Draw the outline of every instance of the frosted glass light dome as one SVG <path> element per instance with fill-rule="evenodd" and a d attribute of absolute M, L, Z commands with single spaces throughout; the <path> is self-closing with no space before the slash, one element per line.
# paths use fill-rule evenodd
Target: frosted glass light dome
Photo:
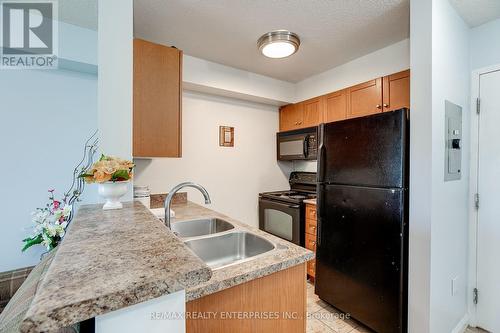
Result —
<path fill-rule="evenodd" d="M 259 49 L 264 56 L 271 58 L 284 58 L 292 55 L 297 52 L 300 45 L 300 40 L 298 36 L 294 33 L 290 32 L 286 30 L 278 30 L 267 33 L 260 37 L 257 43 Z"/>
<path fill-rule="evenodd" d="M 275 43 L 268 44 L 264 46 L 261 50 L 262 54 L 267 57 L 272 58 L 282 58 L 287 57 L 295 53 L 297 51 L 296 50 L 295 46 L 288 42 L 273 42 Z"/>

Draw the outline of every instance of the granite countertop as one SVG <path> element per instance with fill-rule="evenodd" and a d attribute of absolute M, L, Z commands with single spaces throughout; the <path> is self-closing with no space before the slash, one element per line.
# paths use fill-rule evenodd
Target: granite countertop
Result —
<path fill-rule="evenodd" d="M 215 217 L 223 219 L 233 224 L 235 228 L 223 233 L 245 230 L 261 236 L 270 241 L 275 245 L 275 249 L 267 253 L 261 254 L 258 258 L 240 263 L 233 264 L 229 266 L 214 269 L 210 280 L 191 286 L 186 289 L 186 301 L 194 300 L 231 287 L 240 284 L 298 265 L 314 258 L 314 253 L 311 251 L 291 243 L 243 223 L 217 212 L 191 202 L 173 205 L 172 208 L 175 212 L 175 218 L 170 222 L 174 223 L 189 220 L 211 217 Z"/>
<path fill-rule="evenodd" d="M 212 271 L 177 237 L 142 204 L 129 202 L 124 204 L 124 209 L 103 211 L 100 205 L 86 205 L 80 207 L 44 278 L 41 283 L 21 326 L 21 332 L 35 332 L 50 331 L 112 311 L 184 289 L 196 286 L 210 279 Z"/>
<path fill-rule="evenodd" d="M 316 205 L 316 201 L 317 203 L 316 199 L 307 199 L 302 201 L 306 204 L 309 204 Z"/>

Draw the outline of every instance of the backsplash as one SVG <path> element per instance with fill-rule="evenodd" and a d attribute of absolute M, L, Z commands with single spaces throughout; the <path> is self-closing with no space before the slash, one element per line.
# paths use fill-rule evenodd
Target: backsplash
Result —
<path fill-rule="evenodd" d="M 169 193 L 164 193 L 162 194 L 151 194 L 150 199 L 150 207 L 153 208 L 159 208 L 164 207 L 164 203 L 165 199 L 168 194 Z M 187 192 L 180 192 L 175 194 L 174 194 L 172 202 L 172 204 L 176 204 L 187 203 Z"/>
<path fill-rule="evenodd" d="M 317 172 L 317 161 L 293 161 L 293 171 L 313 172 Z"/>

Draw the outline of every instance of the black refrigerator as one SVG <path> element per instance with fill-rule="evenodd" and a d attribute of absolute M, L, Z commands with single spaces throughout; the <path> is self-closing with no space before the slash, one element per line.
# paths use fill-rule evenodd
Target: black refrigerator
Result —
<path fill-rule="evenodd" d="M 322 299 L 379 333 L 407 332 L 408 225 L 409 165 L 409 113 L 406 108 L 395 111 L 320 125 L 319 138 L 317 204 L 318 214 L 315 292 Z"/>

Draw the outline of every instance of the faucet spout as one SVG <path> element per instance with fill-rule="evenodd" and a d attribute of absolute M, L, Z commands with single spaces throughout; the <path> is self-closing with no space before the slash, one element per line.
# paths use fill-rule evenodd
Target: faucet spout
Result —
<path fill-rule="evenodd" d="M 169 191 L 164 203 L 165 215 L 165 225 L 171 230 L 171 221 L 170 212 L 171 202 L 175 194 L 181 189 L 186 187 L 190 187 L 198 189 L 203 195 L 205 200 L 205 204 L 210 204 L 211 202 L 210 196 L 207 190 L 202 186 L 196 183 L 192 182 L 184 182 L 177 185 Z"/>

